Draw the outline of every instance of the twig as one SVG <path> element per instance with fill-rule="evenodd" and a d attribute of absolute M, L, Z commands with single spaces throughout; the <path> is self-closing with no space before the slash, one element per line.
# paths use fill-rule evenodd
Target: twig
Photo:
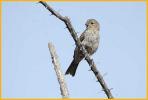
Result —
<path fill-rule="evenodd" d="M 48 43 L 48 47 L 51 55 L 53 66 L 54 64 L 54 69 L 56 73 L 58 81 L 60 85 L 60 89 L 62 97 L 64 98 L 68 98 L 69 96 L 69 95 L 66 83 L 64 79 L 64 76 L 61 70 L 59 61 L 58 60 L 58 56 L 57 56 L 55 48 L 53 44 L 52 43 Z"/>
<path fill-rule="evenodd" d="M 113 98 L 113 96 L 110 90 L 104 80 L 102 76 L 99 71 L 98 71 L 94 62 L 93 59 L 90 58 L 87 52 L 84 47 L 81 43 L 77 35 L 77 34 L 74 29 L 69 18 L 68 17 L 64 17 L 61 15 L 56 11 L 49 6 L 46 2 L 40 1 L 38 2 L 40 3 L 48 10 L 52 13 L 52 15 L 56 16 L 56 17 L 65 23 L 67 28 L 68 28 L 68 30 L 73 38 L 77 47 L 79 47 L 79 48 L 85 56 L 85 59 L 88 63 L 91 68 L 91 69 L 95 75 L 98 81 L 102 87 L 105 93 L 109 99 Z"/>

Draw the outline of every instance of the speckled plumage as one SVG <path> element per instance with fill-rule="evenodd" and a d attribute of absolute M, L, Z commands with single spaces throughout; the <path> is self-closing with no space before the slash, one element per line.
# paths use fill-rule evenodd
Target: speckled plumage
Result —
<path fill-rule="evenodd" d="M 87 51 L 89 55 L 91 55 L 95 53 L 99 45 L 99 34 L 100 26 L 98 22 L 94 19 L 88 19 L 85 25 L 86 25 L 86 29 L 81 35 L 79 38 L 82 44 L 83 46 L 84 44 L 84 46 Z M 74 53 L 73 60 L 70 65 L 65 74 L 69 74 L 73 76 L 74 76 L 79 63 L 84 57 L 84 56 L 80 50 L 79 51 L 78 47 L 76 47 Z"/>

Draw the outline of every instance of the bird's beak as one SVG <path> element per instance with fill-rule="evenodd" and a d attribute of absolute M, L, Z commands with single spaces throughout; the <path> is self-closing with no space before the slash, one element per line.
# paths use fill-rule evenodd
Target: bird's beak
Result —
<path fill-rule="evenodd" d="M 86 27 L 88 27 L 88 24 L 85 24 Z"/>

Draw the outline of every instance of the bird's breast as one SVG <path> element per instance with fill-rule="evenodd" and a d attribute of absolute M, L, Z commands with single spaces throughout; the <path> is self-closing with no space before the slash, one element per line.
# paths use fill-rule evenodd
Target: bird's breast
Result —
<path fill-rule="evenodd" d="M 88 30 L 85 35 L 84 40 L 82 43 L 88 48 L 91 48 L 91 54 L 93 54 L 97 49 L 99 45 L 99 32 L 94 30 Z"/>

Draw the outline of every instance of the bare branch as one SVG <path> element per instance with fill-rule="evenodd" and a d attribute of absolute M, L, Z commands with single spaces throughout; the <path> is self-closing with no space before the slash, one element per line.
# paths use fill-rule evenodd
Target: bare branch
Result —
<path fill-rule="evenodd" d="M 56 73 L 58 81 L 60 85 L 60 89 L 62 97 L 64 98 L 68 98 L 69 96 L 69 95 L 66 83 L 64 79 L 64 76 L 61 70 L 59 61 L 58 60 L 58 56 L 57 56 L 55 48 L 53 44 L 52 43 L 48 43 L 48 47 L 51 55 L 53 66 L 54 64 L 54 69 Z"/>
<path fill-rule="evenodd" d="M 48 10 L 55 16 L 59 19 L 64 22 L 68 30 L 73 38 L 75 42 L 77 47 L 79 47 L 79 48 L 85 56 L 85 59 L 88 63 L 91 68 L 91 69 L 96 77 L 98 81 L 102 87 L 105 93 L 109 99 L 113 98 L 113 96 L 110 90 L 109 88 L 108 90 L 108 87 L 99 71 L 98 71 L 94 62 L 93 59 L 90 58 L 87 52 L 84 47 L 81 43 L 77 35 L 77 34 L 74 29 L 69 18 L 68 17 L 64 17 L 57 12 L 49 6 L 46 2 L 40 1 L 38 2 L 40 3 Z"/>

